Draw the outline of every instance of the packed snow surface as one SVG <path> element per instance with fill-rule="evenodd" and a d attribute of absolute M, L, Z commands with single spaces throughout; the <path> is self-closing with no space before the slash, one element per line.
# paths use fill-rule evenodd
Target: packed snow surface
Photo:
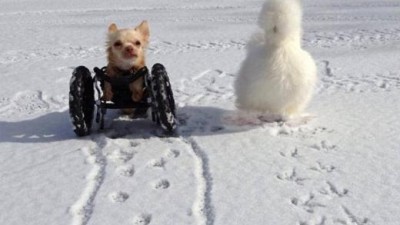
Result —
<path fill-rule="evenodd" d="M 235 114 L 233 82 L 246 52 L 246 42 L 257 28 L 256 23 L 263 0 L 239 0 L 197 1 L 183 0 L 161 1 L 150 0 L 120 1 L 36 0 L 24 1 L 0 0 L 0 19 L 0 225 L 115 225 L 400 225 L 400 2 L 396 0 L 304 0 L 304 27 L 303 46 L 317 61 L 319 83 L 308 111 L 313 118 L 305 124 L 266 123 L 258 120 L 248 124 L 231 123 Z M 151 32 L 151 44 L 148 51 L 148 66 L 160 62 L 167 67 L 176 99 L 179 124 L 177 135 L 165 138 L 157 126 L 147 119 L 133 120 L 112 112 L 107 113 L 106 129 L 100 132 L 95 126 L 92 136 L 77 138 L 73 132 L 68 113 L 69 80 L 73 69 L 81 64 L 91 68 L 106 65 L 105 38 L 108 25 L 113 22 L 122 27 L 134 27 L 145 19 L 149 21 Z"/>

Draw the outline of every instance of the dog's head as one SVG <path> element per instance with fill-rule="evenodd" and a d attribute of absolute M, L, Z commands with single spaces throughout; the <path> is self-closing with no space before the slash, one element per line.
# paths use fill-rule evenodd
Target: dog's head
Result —
<path fill-rule="evenodd" d="M 108 29 L 107 50 L 109 63 L 113 64 L 122 70 L 129 70 L 133 68 L 140 68 L 145 66 L 145 51 L 147 47 L 149 40 L 149 27 L 147 21 L 143 21 L 141 24 L 134 28 L 123 29 L 119 29 L 115 23 L 111 24 Z"/>

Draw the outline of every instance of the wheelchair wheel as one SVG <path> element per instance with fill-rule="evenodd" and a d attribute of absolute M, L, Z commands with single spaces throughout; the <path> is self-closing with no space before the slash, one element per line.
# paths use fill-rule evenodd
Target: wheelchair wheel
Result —
<path fill-rule="evenodd" d="M 155 64 L 152 69 L 149 83 L 151 84 L 147 87 L 150 87 L 152 107 L 153 120 L 159 124 L 165 131 L 170 132 L 174 131 L 176 127 L 176 112 L 175 103 L 171 86 L 167 73 L 164 66 L 160 64 Z"/>
<path fill-rule="evenodd" d="M 90 72 L 87 68 L 83 66 L 79 66 L 74 70 L 70 81 L 69 104 L 69 109 L 70 117 L 74 127 L 74 131 L 77 136 L 84 136 L 89 135 L 91 130 L 95 103 L 94 96 L 93 80 Z"/>

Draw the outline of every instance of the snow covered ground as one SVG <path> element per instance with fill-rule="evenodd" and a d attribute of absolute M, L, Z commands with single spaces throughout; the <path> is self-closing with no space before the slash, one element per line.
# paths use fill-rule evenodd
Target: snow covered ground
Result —
<path fill-rule="evenodd" d="M 250 126 L 233 126 L 224 119 L 234 112 L 232 83 L 245 53 L 246 40 L 256 28 L 257 15 L 263 2 L 259 0 L 238 0 L 200 1 L 182 0 L 163 1 L 149 0 L 88 1 L 68 0 L 1 0 L 0 5 L 0 217 L 0 225 L 86 225 L 111 225 L 115 224 L 158 225 L 400 225 L 400 2 L 396 0 L 304 0 L 304 45 L 317 60 L 320 82 L 308 111 L 317 117 L 304 126 L 293 127 L 277 124 L 261 124 Z M 109 113 L 106 130 L 84 138 L 75 138 L 68 116 L 68 86 L 72 69 L 80 64 L 91 68 L 105 65 L 104 40 L 108 24 L 115 22 L 122 27 L 134 26 L 146 18 L 151 25 L 151 44 L 148 54 L 148 64 L 163 63 L 168 69 L 178 105 L 180 126 L 177 137 L 157 138 L 157 127 L 147 120 L 132 120 Z"/>

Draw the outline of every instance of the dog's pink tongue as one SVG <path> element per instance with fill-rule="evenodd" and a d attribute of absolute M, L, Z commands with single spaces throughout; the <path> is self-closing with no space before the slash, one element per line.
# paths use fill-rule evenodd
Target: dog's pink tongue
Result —
<path fill-rule="evenodd" d="M 127 53 L 123 56 L 125 56 L 125 58 L 130 59 L 138 57 L 137 56 L 137 54 L 133 53 Z"/>

